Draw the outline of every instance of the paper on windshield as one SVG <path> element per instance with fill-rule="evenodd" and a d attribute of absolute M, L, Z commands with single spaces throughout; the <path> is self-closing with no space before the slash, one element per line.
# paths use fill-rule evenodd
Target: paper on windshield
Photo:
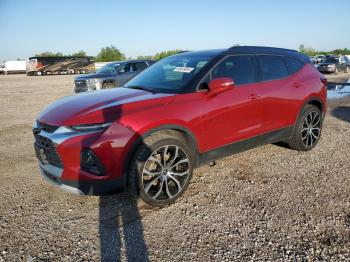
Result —
<path fill-rule="evenodd" d="M 177 67 L 172 71 L 176 72 L 191 73 L 194 69 L 195 68 L 189 67 Z"/>

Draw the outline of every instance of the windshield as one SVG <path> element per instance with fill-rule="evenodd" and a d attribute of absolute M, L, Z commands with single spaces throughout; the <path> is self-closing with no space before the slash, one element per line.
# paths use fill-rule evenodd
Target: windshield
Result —
<path fill-rule="evenodd" d="M 186 53 L 182 54 L 176 55 L 165 58 L 159 61 L 138 75 L 127 83 L 124 87 L 129 88 L 142 88 L 150 91 L 168 93 L 179 93 L 194 77 L 214 56 L 206 54 Z"/>
<path fill-rule="evenodd" d="M 95 72 L 100 73 L 114 73 L 116 72 L 116 68 L 121 64 L 115 63 L 111 63 L 107 64 L 103 66 Z"/>
<path fill-rule="evenodd" d="M 325 59 L 324 63 L 337 63 L 338 61 L 338 59 L 333 57 L 329 57 Z"/>

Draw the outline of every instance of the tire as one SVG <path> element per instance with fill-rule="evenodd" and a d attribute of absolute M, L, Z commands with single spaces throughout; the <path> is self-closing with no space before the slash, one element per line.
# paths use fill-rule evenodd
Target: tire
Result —
<path fill-rule="evenodd" d="M 303 109 L 294 127 L 292 137 L 288 143 L 290 147 L 295 150 L 302 151 L 308 151 L 314 148 L 317 144 L 321 136 L 322 126 L 322 114 L 319 108 L 313 105 L 307 104 Z"/>
<path fill-rule="evenodd" d="M 106 82 L 108 83 L 104 83 L 103 82 L 102 89 L 107 89 L 116 87 L 114 83 L 110 82 Z"/>
<path fill-rule="evenodd" d="M 186 143 L 179 138 L 162 132 L 158 132 L 146 138 L 137 148 L 128 168 L 128 189 L 130 194 L 134 197 L 139 197 L 147 204 L 151 206 L 162 207 L 166 206 L 174 202 L 181 196 L 188 186 L 192 176 L 194 163 L 194 155 Z"/>
<path fill-rule="evenodd" d="M 345 73 L 349 73 L 350 69 L 349 71 L 349 66 L 347 66 L 345 70 Z"/>

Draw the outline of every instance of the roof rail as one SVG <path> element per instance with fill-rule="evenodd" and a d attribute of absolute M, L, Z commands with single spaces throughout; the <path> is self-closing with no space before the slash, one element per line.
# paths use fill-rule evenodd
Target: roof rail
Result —
<path fill-rule="evenodd" d="M 243 50 L 241 51 L 247 50 L 266 51 L 282 51 L 297 52 L 296 50 L 290 49 L 281 48 L 273 47 L 255 46 L 234 46 L 227 49 L 230 50 Z"/>

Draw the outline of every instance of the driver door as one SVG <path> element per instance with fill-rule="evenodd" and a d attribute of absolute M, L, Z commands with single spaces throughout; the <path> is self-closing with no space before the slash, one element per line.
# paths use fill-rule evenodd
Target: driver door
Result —
<path fill-rule="evenodd" d="M 204 93 L 202 97 L 201 105 L 202 111 L 202 136 L 204 143 L 204 151 L 208 151 L 243 140 L 253 137 L 261 133 L 262 127 L 262 104 L 260 91 L 256 82 L 256 63 L 254 55 L 234 55 L 226 58 L 219 63 L 211 72 L 201 85 L 206 84 L 212 79 L 225 77 L 232 78 L 235 84 L 233 89 L 219 94 L 213 97 L 209 97 Z"/>
<path fill-rule="evenodd" d="M 120 66 L 117 72 L 117 82 L 118 86 L 120 86 L 124 85 L 127 81 L 133 77 L 133 63 L 125 63 Z"/>

